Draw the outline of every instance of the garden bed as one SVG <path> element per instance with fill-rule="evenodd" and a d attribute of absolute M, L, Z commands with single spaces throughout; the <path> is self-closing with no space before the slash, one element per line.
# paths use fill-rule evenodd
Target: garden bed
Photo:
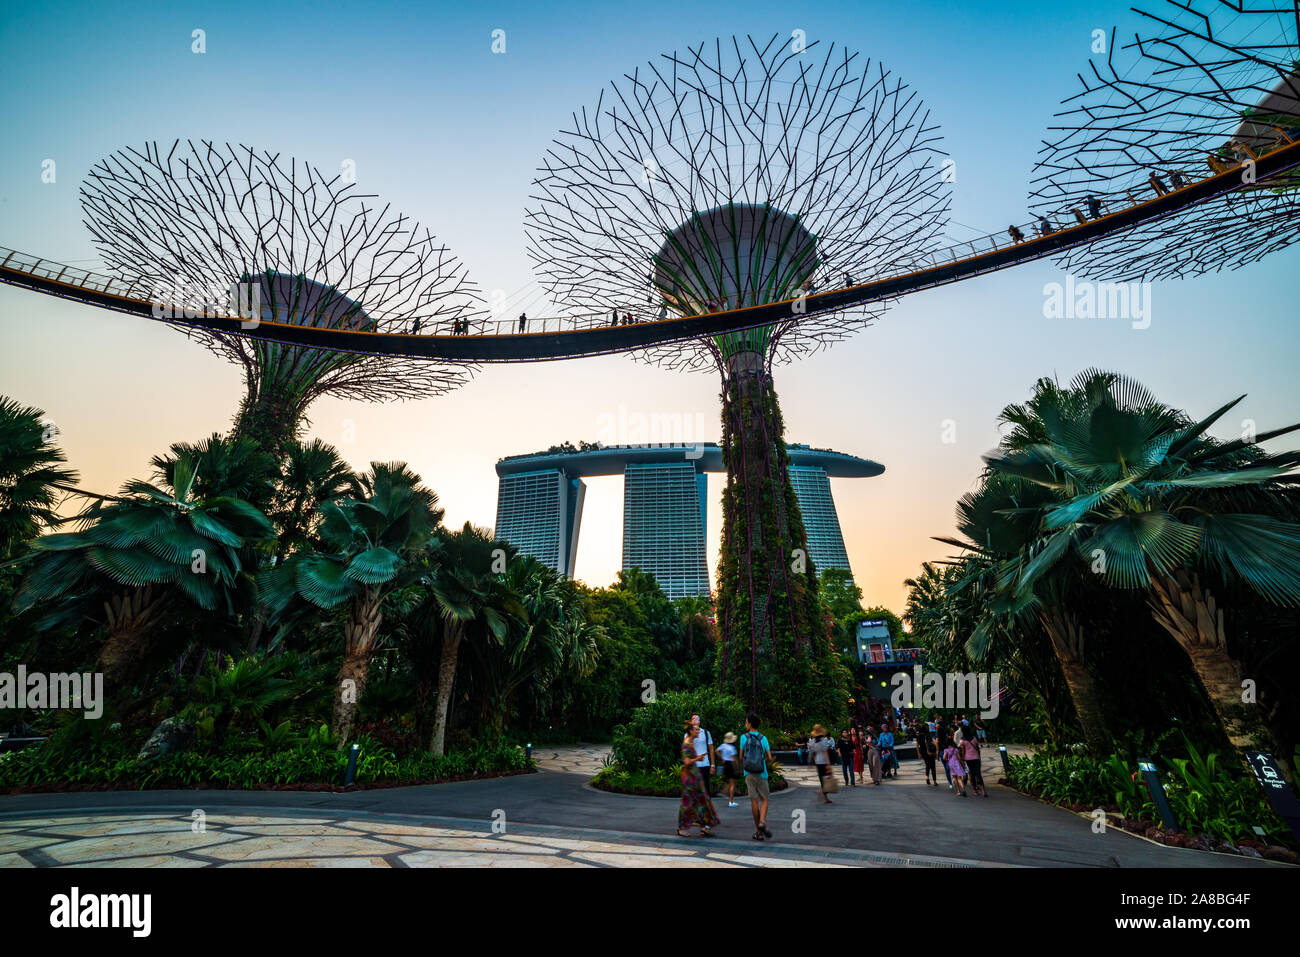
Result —
<path fill-rule="evenodd" d="M 487 746 L 437 757 L 424 752 L 402 756 L 381 748 L 362 749 L 357 760 L 353 785 L 343 787 L 350 755 L 331 748 L 306 747 L 277 751 L 188 751 L 142 762 L 119 745 L 81 752 L 28 750 L 0 755 L 0 794 L 130 790 L 278 790 L 337 791 L 443 783 L 531 772 L 523 749 L 511 746 Z"/>
<path fill-rule="evenodd" d="M 490 771 L 426 779 L 373 781 L 345 785 L 317 782 L 307 782 L 292 784 L 255 783 L 244 786 L 216 783 L 184 783 L 161 780 L 135 786 L 123 786 L 111 783 L 90 784 L 61 782 L 0 788 L 0 795 L 17 795 L 43 793 L 64 793 L 171 790 L 289 791 L 335 793 L 442 784 L 538 773 L 535 768 L 513 770 Z"/>
<path fill-rule="evenodd" d="M 605 767 L 590 782 L 593 787 L 607 792 L 655 797 L 681 798 L 680 768 L 663 769 L 658 771 L 634 772 L 624 771 L 615 767 Z M 777 792 L 785 789 L 790 785 L 777 771 L 772 771 L 769 780 L 770 791 Z M 715 798 L 725 791 L 725 781 L 715 777 L 712 782 L 711 794 Z M 736 794 L 737 798 L 748 796 L 743 779 L 737 779 Z"/>
<path fill-rule="evenodd" d="M 1183 824 L 1183 830 L 1166 830 L 1143 782 L 1123 757 L 1115 753 L 1102 762 L 1083 754 L 1050 755 L 1042 753 L 1009 759 L 1011 776 L 999 778 L 999 784 L 1091 819 L 1099 809 L 1106 814 L 1107 824 L 1164 846 L 1233 854 L 1292 864 L 1300 863 L 1290 833 L 1267 804 L 1252 778 L 1230 765 L 1219 765 L 1217 755 L 1202 756 L 1188 744 L 1189 758 L 1170 758 L 1162 769 L 1163 784 L 1174 818 Z M 1262 827 L 1268 840 L 1257 840 L 1256 826 Z"/>

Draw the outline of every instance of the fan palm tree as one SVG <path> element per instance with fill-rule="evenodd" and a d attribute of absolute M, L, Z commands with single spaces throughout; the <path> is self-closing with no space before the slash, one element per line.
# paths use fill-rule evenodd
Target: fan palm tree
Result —
<path fill-rule="evenodd" d="M 1101 693 L 1086 658 L 1086 638 L 1090 630 L 1082 619 L 1082 609 L 1092 606 L 1085 596 L 1091 583 L 1076 574 L 1061 573 L 1043 576 L 1034 590 L 1027 592 L 1015 588 L 1026 563 L 1032 557 L 1038 529 L 1036 519 L 1039 510 L 1061 502 L 1055 489 L 994 472 L 985 477 L 978 489 L 961 497 L 957 507 L 957 527 L 965 539 L 936 538 L 970 553 L 964 574 L 949 586 L 954 594 L 973 589 L 982 595 L 980 613 L 969 635 L 967 650 L 972 659 L 981 660 L 999 627 L 1017 642 L 1034 642 L 1034 629 L 1044 632 L 1058 661 L 1089 749 L 1098 756 L 1108 753 L 1111 745 L 1103 713 Z"/>
<path fill-rule="evenodd" d="M 1139 385 L 1117 374 L 1089 371 L 1071 383 L 1071 400 L 1049 405 L 1050 413 L 1042 417 L 1041 441 L 989 458 L 990 469 L 1055 491 L 1060 500 L 1035 509 L 1039 530 L 1032 557 L 1024 563 L 1015 586 L 1020 595 L 1033 591 L 1068 556 L 1093 569 L 1100 580 L 1113 587 L 1145 590 L 1152 616 L 1185 650 L 1232 743 L 1240 749 L 1261 747 L 1265 731 L 1255 706 L 1243 704 L 1242 664 L 1230 654 L 1224 617 L 1213 590 L 1218 582 L 1241 584 L 1268 603 L 1293 607 L 1300 603 L 1300 525 L 1288 519 L 1296 513 L 1292 473 L 1300 461 L 1300 452 L 1266 454 L 1257 444 L 1300 428 L 1293 426 L 1224 443 L 1209 436 L 1207 430 L 1242 399 L 1231 401 L 1198 423 L 1157 403 Z"/>
<path fill-rule="evenodd" d="M 586 678 L 594 671 L 597 660 L 597 628 L 585 619 L 582 597 L 574 583 L 531 556 L 517 556 L 507 565 L 505 584 L 521 602 L 525 614 L 515 618 L 502 643 L 473 641 L 470 646 L 476 664 L 475 675 L 485 692 L 481 695 L 484 722 L 498 732 L 503 730 L 517 692 L 527 686 L 532 702 L 545 702 L 555 681 Z M 533 714 L 547 710 L 543 704 Z"/>
<path fill-rule="evenodd" d="M 443 530 L 428 586 L 436 605 L 442 635 L 437 696 L 430 752 L 439 757 L 445 752 L 447 722 L 461 646 L 465 639 L 503 643 L 512 628 L 526 626 L 527 609 L 505 579 L 505 574 L 515 550 L 506 542 L 495 538 L 489 530 L 474 527 L 468 522 L 457 532 Z"/>
<path fill-rule="evenodd" d="M 436 494 L 422 485 L 420 478 L 403 463 L 373 463 L 369 472 L 354 478 L 349 498 L 320 504 L 320 551 L 296 552 L 263 573 L 260 582 L 260 598 L 276 615 L 284 612 L 297 597 L 323 609 L 347 604 L 343 660 L 339 672 L 331 731 L 341 750 L 350 736 L 358 704 L 366 684 L 370 661 L 378 646 L 384 599 L 419 578 L 423 570 L 419 559 L 437 546 L 433 533 L 443 515 Z"/>
<path fill-rule="evenodd" d="M 152 484 L 136 479 L 123 486 L 121 497 L 109 503 L 96 502 L 77 518 L 82 531 L 47 535 L 34 542 L 24 581 L 14 602 L 20 613 L 42 603 L 50 603 L 36 619 L 38 629 L 77 625 L 87 620 L 101 620 L 109 632 L 98 659 L 110 686 L 117 687 L 129 677 L 149 651 L 154 630 L 171 604 L 179 601 L 206 612 L 234 614 L 240 591 L 247 591 L 252 580 L 241 556 L 246 545 L 269 540 L 275 532 L 267 519 L 251 504 L 230 496 L 201 497 L 195 494 L 196 472 L 193 458 L 183 454 L 172 463 L 170 481 Z"/>
<path fill-rule="evenodd" d="M 267 512 L 278 532 L 271 563 L 280 563 L 291 553 L 309 550 L 320 545 L 317 532 L 321 519 L 319 508 L 325 502 L 340 498 L 356 488 L 356 477 L 335 447 L 315 438 L 311 443 L 287 442 Z M 249 630 L 245 647 L 249 654 L 255 653 L 261 644 L 270 609 L 260 601 Z M 282 621 L 281 634 L 299 622 L 295 619 Z"/>
<path fill-rule="evenodd" d="M 77 473 L 60 465 L 67 460 L 64 454 L 52 441 L 53 435 L 42 410 L 32 407 L 24 407 L 8 397 L 0 396 L 0 562 L 14 557 L 20 545 L 34 538 L 43 531 L 57 527 L 60 521 L 56 511 L 62 489 L 77 482 Z"/>
<path fill-rule="evenodd" d="M 273 503 L 268 513 L 279 529 L 277 557 L 282 558 L 293 552 L 310 548 L 320 519 L 318 508 L 324 502 L 339 498 L 357 487 L 357 478 L 335 447 L 317 438 L 308 443 L 293 442 L 288 445 Z"/>
<path fill-rule="evenodd" d="M 266 513 L 277 478 L 275 458 L 263 451 L 257 443 L 247 438 L 227 437 L 214 433 L 197 443 L 174 443 L 167 454 L 155 456 L 151 461 L 156 477 L 167 485 L 171 483 L 177 460 L 184 458 L 192 462 L 195 473 L 193 493 L 200 497 L 228 496 L 242 499 Z"/>
<path fill-rule="evenodd" d="M 991 600 L 980 574 L 973 574 L 984 560 L 976 556 L 940 566 L 923 562 L 921 575 L 904 581 L 909 590 L 904 616 L 914 636 L 926 649 L 931 669 L 959 672 L 972 670 L 972 652 L 978 652 L 983 660 L 995 662 L 1002 676 L 1003 689 L 1023 688 L 1035 694 L 1043 702 L 1049 738 L 1054 741 L 1066 741 L 1067 727 L 1064 719 L 1073 700 L 1068 686 L 1063 684 L 1060 663 L 1053 646 L 1031 615 L 988 614 L 984 606 Z M 978 642 L 969 640 L 984 622 L 985 628 Z"/>

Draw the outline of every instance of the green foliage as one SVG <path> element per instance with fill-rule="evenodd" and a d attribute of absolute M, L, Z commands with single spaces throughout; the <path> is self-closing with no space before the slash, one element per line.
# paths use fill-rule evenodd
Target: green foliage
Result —
<path fill-rule="evenodd" d="M 861 599 L 863 594 L 861 588 L 854 583 L 850 573 L 847 569 L 835 568 L 827 568 L 821 572 L 819 592 L 822 603 L 830 615 L 837 621 L 842 623 L 851 615 L 862 611 Z"/>
<path fill-rule="evenodd" d="M 52 442 L 52 429 L 43 410 L 32 407 L 24 407 L 8 397 L 0 396 L 0 563 L 14 557 L 26 543 L 43 531 L 56 528 L 61 521 L 55 510 L 62 493 L 58 486 L 77 482 L 77 473 L 60 465 L 66 460 L 64 453 Z"/>
<path fill-rule="evenodd" d="M 848 703 L 848 677 L 836 657 L 833 619 L 823 613 L 816 568 L 807 557 L 807 535 L 794 487 L 787 479 L 788 461 L 781 411 L 769 377 L 764 374 L 730 376 L 723 398 L 721 445 L 729 479 L 723 494 L 723 539 L 717 574 L 717 616 L 721 635 L 716 669 L 718 686 L 764 712 L 773 726 L 790 727 L 813 713 L 843 713 Z"/>
<path fill-rule="evenodd" d="M 225 788 L 252 789 L 276 786 L 343 785 L 349 755 L 317 742 L 304 744 L 294 749 L 223 752 L 195 751 L 165 756 L 147 764 L 137 762 L 134 755 L 120 746 L 108 745 L 73 756 L 55 749 L 32 748 L 0 755 L 0 789 L 44 789 L 63 786 L 88 788 L 105 786 L 124 789 L 167 788 Z M 420 784 L 472 775 L 524 770 L 527 766 L 522 748 L 494 743 L 436 758 L 423 751 L 400 757 L 390 750 L 362 745 L 354 779 L 359 786 L 375 784 Z"/>
<path fill-rule="evenodd" d="M 275 532 L 265 516 L 245 500 L 228 496 L 202 497 L 196 457 L 181 457 L 172 462 L 168 478 L 157 485 L 137 480 L 125 484 L 122 497 L 107 505 L 97 502 L 78 517 L 84 531 L 46 535 L 34 542 L 28 573 L 14 606 L 21 612 L 43 603 L 46 611 L 37 619 L 40 627 L 55 627 L 101 613 L 105 595 L 155 586 L 180 595 L 203 611 L 231 614 L 236 603 L 235 592 L 249 582 L 244 545 L 269 540 Z M 202 562 L 202 573 L 196 573 L 196 563 Z"/>
<path fill-rule="evenodd" d="M 715 746 L 720 745 L 726 733 L 730 731 L 738 735 L 744 731 L 746 711 L 742 703 L 734 697 L 712 689 L 705 688 L 689 692 L 669 692 L 659 695 L 656 700 L 634 710 L 626 723 L 615 728 L 612 751 L 619 766 L 624 771 L 649 771 L 680 766 L 684 724 L 694 714 L 700 714 L 702 727 L 711 733 Z"/>
<path fill-rule="evenodd" d="M 630 771 L 614 764 L 603 767 L 592 780 L 592 786 L 607 791 L 639 795 L 676 798 L 681 796 L 681 768 L 666 768 L 650 770 Z M 775 762 L 769 770 L 769 790 L 782 790 L 788 784 L 781 772 L 779 763 Z M 716 796 L 724 791 L 725 781 L 717 774 L 711 778 L 711 795 Z M 740 797 L 749 795 L 742 775 L 736 782 L 735 794 Z"/>
<path fill-rule="evenodd" d="M 1185 830 L 1231 841 L 1255 839 L 1254 827 L 1258 825 L 1276 842 L 1291 842 L 1288 829 L 1275 815 L 1252 776 L 1239 767 L 1234 759 L 1223 766 L 1217 754 L 1203 755 L 1184 737 L 1188 757 L 1156 759 L 1165 793 L 1178 825 Z M 1054 803 L 1115 808 L 1127 818 L 1161 823 L 1135 763 L 1116 753 L 1101 761 L 1083 754 L 1053 755 L 1040 754 L 1010 758 L 1010 783 Z"/>
<path fill-rule="evenodd" d="M 214 662 L 195 683 L 185 713 L 197 721 L 212 719 L 214 737 L 220 742 L 233 722 L 242 717 L 259 717 L 268 709 L 293 697 L 297 689 L 291 673 L 301 666 L 301 656 L 287 654 L 273 657 L 248 656 L 237 660 L 231 657 Z"/>

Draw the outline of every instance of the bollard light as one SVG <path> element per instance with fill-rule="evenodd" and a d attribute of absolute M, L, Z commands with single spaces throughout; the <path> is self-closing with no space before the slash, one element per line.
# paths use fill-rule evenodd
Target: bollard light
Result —
<path fill-rule="evenodd" d="M 354 782 L 357 761 L 359 754 L 359 744 L 351 745 L 348 763 L 346 771 L 344 786 L 351 786 Z"/>
<path fill-rule="evenodd" d="M 1005 775 L 1010 779 L 1011 777 L 1011 769 L 1007 749 L 1005 745 L 1001 745 L 998 749 Z"/>
<path fill-rule="evenodd" d="M 1139 770 L 1142 775 L 1149 793 L 1166 830 L 1176 832 L 1181 830 L 1178 825 L 1159 779 L 1157 769 L 1150 760 L 1139 760 Z"/>
<path fill-rule="evenodd" d="M 527 743 L 525 746 L 526 754 L 526 767 L 531 768 L 532 766 L 532 755 L 531 757 L 532 747 L 531 743 Z"/>

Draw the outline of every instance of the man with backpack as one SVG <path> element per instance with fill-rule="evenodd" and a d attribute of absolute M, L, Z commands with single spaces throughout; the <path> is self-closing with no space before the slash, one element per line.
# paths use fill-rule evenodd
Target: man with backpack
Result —
<path fill-rule="evenodd" d="M 757 730 L 760 718 L 752 712 L 746 719 L 746 732 L 740 736 L 739 742 L 746 787 L 751 803 L 751 809 L 756 828 L 753 839 L 760 841 L 773 836 L 766 823 L 770 794 L 768 776 L 768 763 L 771 759 L 769 740 Z"/>

